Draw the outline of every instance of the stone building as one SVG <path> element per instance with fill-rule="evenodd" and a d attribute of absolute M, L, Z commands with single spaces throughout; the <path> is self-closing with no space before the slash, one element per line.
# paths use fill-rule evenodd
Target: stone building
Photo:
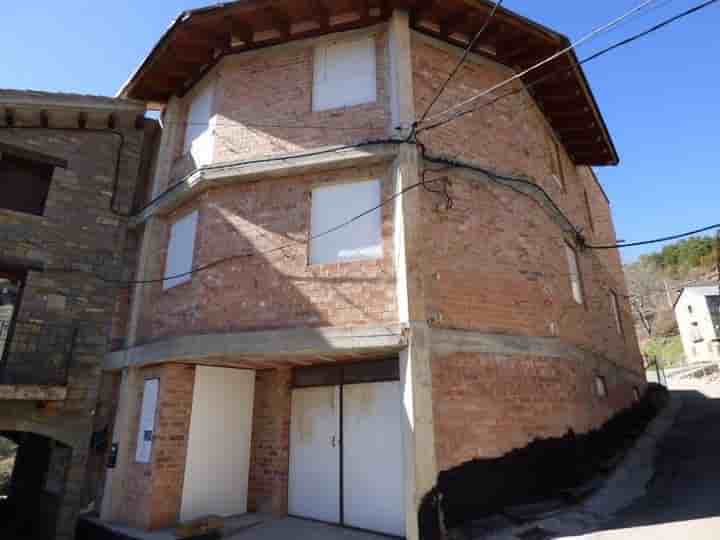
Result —
<path fill-rule="evenodd" d="M 161 111 L 163 129 L 153 177 L 142 210 L 131 220 L 140 245 L 132 272 L 140 282 L 117 306 L 113 336 L 118 348 L 105 359 L 106 399 L 96 429 L 112 423 L 114 459 L 99 493 L 102 520 L 153 530 L 207 514 L 229 515 L 255 511 L 289 514 L 417 539 L 417 507 L 441 471 L 477 457 L 500 456 L 535 439 L 594 428 L 631 403 L 645 383 L 618 252 L 585 250 L 585 244 L 616 242 L 609 202 L 591 167 L 617 164 L 618 156 L 582 69 L 573 53 L 494 94 L 512 93 L 448 124 L 416 123 L 489 13 L 489 3 L 476 1 L 303 2 L 246 0 L 182 13 L 120 92 L 121 97 L 144 101 Z M 501 9 L 428 118 L 568 45 L 562 35 Z"/>
<path fill-rule="evenodd" d="M 685 355 L 687 362 L 720 362 L 720 294 L 718 285 L 708 283 L 683 288 L 675 302 L 674 311 Z"/>
<path fill-rule="evenodd" d="M 103 358 L 108 350 L 107 339 L 117 288 L 99 279 L 120 280 L 128 220 L 143 155 L 145 106 L 140 102 L 91 96 L 0 90 L 0 325 L 0 435 L 19 444 L 8 497 L 0 507 L 0 538 L 71 539 L 78 510 L 88 503 L 85 473 L 89 455 L 94 411 L 96 406 Z"/>

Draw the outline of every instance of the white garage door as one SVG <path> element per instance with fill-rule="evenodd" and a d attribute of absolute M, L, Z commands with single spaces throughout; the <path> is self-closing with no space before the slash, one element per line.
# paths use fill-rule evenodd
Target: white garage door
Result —
<path fill-rule="evenodd" d="M 347 385 L 343 389 L 343 485 L 344 523 L 351 526 L 398 536 L 405 536 L 404 505 L 404 478 L 401 421 L 401 395 L 399 382 L 379 382 L 379 383 Z"/>
<path fill-rule="evenodd" d="M 340 523 L 339 476 L 340 472 L 339 435 L 339 414 L 338 387 L 319 387 L 294 390 L 292 394 L 291 434 L 290 443 L 291 447 L 289 479 L 289 512 L 293 515 L 334 523 Z"/>
<path fill-rule="evenodd" d="M 405 536 L 404 475 L 401 414 L 402 408 L 400 382 L 392 381 L 293 389 L 292 401 L 289 494 L 289 510 L 292 515 L 336 523 L 397 536 Z"/>

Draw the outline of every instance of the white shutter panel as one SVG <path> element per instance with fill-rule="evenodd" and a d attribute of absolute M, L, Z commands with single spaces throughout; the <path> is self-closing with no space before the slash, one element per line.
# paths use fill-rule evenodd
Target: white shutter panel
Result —
<path fill-rule="evenodd" d="M 163 285 L 164 289 L 168 289 L 191 280 L 192 275 L 186 275 L 171 279 L 166 279 L 168 278 L 186 273 L 192 271 L 195 239 L 199 212 L 195 211 L 190 214 L 180 219 L 173 224 L 171 228 L 166 260 L 164 277 L 166 280 Z"/>
<path fill-rule="evenodd" d="M 381 201 L 381 182 L 376 180 L 326 186 L 312 190 L 311 221 L 311 233 L 313 237 L 310 246 L 310 259 L 312 264 L 321 264 L 383 258 L 382 234 L 382 209 L 378 208 L 359 219 L 347 224 L 349 220 L 362 213 L 379 206 Z M 323 234 L 330 230 L 334 232 Z"/>
<path fill-rule="evenodd" d="M 344 41 L 318 47 L 315 54 L 315 65 L 313 101 L 313 110 L 318 111 L 375 102 L 377 98 L 376 60 L 375 42 L 373 36 L 358 40 Z"/>
<path fill-rule="evenodd" d="M 214 140 L 212 132 L 211 119 L 213 115 L 213 84 L 206 84 L 193 96 L 188 110 L 184 146 L 184 153 L 190 153 L 197 167 L 212 162 L 213 144 Z"/>
<path fill-rule="evenodd" d="M 151 459 L 153 438 L 159 386 L 159 379 L 150 379 L 145 381 L 142 402 L 138 437 L 136 455 L 136 461 L 140 463 L 149 463 Z"/>

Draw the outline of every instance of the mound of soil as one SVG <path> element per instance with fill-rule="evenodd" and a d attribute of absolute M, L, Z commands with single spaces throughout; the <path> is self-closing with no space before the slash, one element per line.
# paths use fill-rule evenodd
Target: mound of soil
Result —
<path fill-rule="evenodd" d="M 485 517 L 502 513 L 506 508 L 564 497 L 568 492 L 585 484 L 602 472 L 606 472 L 622 453 L 629 448 L 666 403 L 669 394 L 663 386 L 651 384 L 643 397 L 631 407 L 616 414 L 600 428 L 584 434 L 577 434 L 571 431 L 561 438 L 536 439 L 523 448 L 516 449 L 498 458 L 473 460 L 440 473 L 437 485 L 423 500 L 418 520 L 426 540 L 439 538 L 438 509 L 440 505 L 448 529 Z"/>

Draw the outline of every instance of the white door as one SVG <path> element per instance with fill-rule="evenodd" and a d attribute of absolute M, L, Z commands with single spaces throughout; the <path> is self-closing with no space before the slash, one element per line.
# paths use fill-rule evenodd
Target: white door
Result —
<path fill-rule="evenodd" d="M 334 523 L 340 522 L 340 507 L 339 484 L 340 473 L 339 452 L 339 388 L 335 386 L 307 388 L 293 390 L 291 408 L 289 491 L 289 514 Z"/>
<path fill-rule="evenodd" d="M 180 518 L 183 522 L 211 514 L 223 516 L 246 513 L 247 509 L 247 495 L 250 457 L 255 375 L 254 371 L 202 366 L 196 366 L 195 376 Z"/>
<path fill-rule="evenodd" d="M 392 535 L 405 536 L 404 475 L 401 412 L 402 401 L 399 382 L 379 382 L 377 383 L 348 385 L 343 387 L 343 484 L 344 524 Z"/>

